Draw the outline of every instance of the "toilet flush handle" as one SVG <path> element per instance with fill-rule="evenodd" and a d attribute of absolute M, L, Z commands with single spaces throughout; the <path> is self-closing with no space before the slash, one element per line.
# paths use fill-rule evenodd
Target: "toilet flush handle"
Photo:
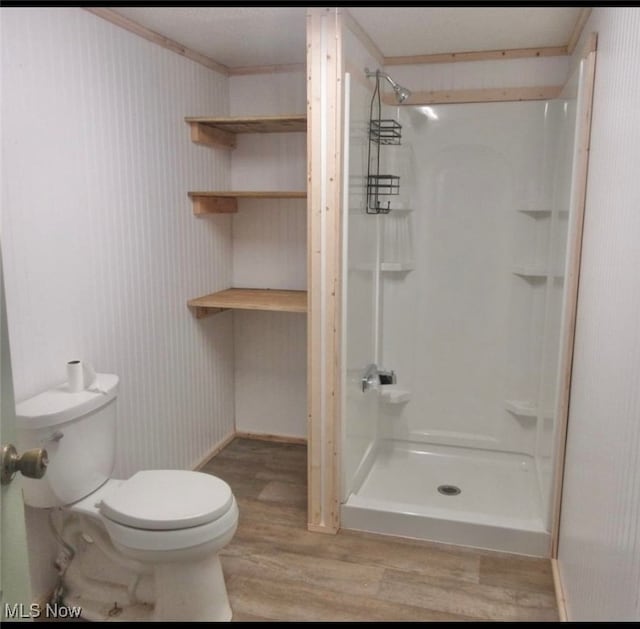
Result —
<path fill-rule="evenodd" d="M 41 445 L 46 447 L 47 444 L 53 444 L 57 443 L 64 437 L 64 433 L 59 430 L 53 431 L 53 433 L 46 437 L 43 437 L 39 442 Z"/>

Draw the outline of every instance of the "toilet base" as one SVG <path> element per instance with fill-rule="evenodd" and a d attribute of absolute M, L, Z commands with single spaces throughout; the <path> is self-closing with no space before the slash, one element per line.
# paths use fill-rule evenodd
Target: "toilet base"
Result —
<path fill-rule="evenodd" d="M 220 560 L 216 552 L 204 552 L 202 559 L 185 562 L 154 562 L 145 565 L 121 555 L 111 543 L 103 528 L 95 523 L 73 516 L 67 520 L 64 528 L 65 538 L 75 549 L 75 556 L 67 568 L 63 582 L 63 603 L 68 606 L 81 608 L 81 617 L 86 620 L 96 621 L 230 621 L 232 617 Z"/>
<path fill-rule="evenodd" d="M 154 566 L 155 604 L 140 601 L 132 602 L 128 599 L 127 590 L 122 584 L 94 581 L 91 588 L 88 581 L 78 588 L 75 583 L 75 577 L 66 581 L 67 591 L 64 597 L 64 604 L 70 607 L 80 607 L 82 618 L 91 621 L 186 621 L 226 622 L 232 620 L 232 611 L 229 604 L 219 558 L 214 556 L 213 562 L 210 558 L 181 571 L 179 564 L 158 564 Z"/>
<path fill-rule="evenodd" d="M 187 618 L 193 621 L 230 621 L 232 617 L 220 560 L 216 554 L 197 562 L 191 562 L 187 564 L 174 563 L 154 564 L 154 578 L 156 597 L 153 620 L 181 621 Z"/>
<path fill-rule="evenodd" d="M 69 607 L 79 607 L 81 611 L 81 619 L 91 621 L 153 621 L 154 607 L 153 582 L 150 575 L 139 575 L 131 571 L 124 570 L 108 558 L 93 544 L 78 544 L 76 556 L 68 566 L 63 582 L 62 603 Z M 131 595 L 131 584 L 137 582 L 134 598 Z"/>

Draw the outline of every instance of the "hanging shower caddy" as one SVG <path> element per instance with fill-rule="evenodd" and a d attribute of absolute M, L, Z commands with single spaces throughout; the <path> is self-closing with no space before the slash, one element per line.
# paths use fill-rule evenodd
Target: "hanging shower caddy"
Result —
<path fill-rule="evenodd" d="M 380 150 L 383 145 L 401 145 L 402 127 L 400 123 L 391 119 L 381 119 L 380 75 L 376 72 L 376 85 L 372 97 L 370 107 L 368 155 L 367 164 L 367 201 L 366 210 L 367 214 L 388 214 L 392 209 L 390 200 L 382 201 L 380 197 L 400 195 L 400 176 L 392 174 L 380 174 Z M 374 117 L 374 106 L 377 102 L 377 117 Z M 373 165 L 372 162 L 372 146 L 373 150 Z"/>

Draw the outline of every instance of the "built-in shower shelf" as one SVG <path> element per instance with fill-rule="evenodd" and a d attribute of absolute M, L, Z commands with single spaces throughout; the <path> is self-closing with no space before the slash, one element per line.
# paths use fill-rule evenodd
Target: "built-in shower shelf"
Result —
<path fill-rule="evenodd" d="M 535 267 L 520 266 L 512 269 L 513 274 L 517 275 L 531 281 L 541 280 L 545 280 L 548 278 L 552 278 L 555 280 L 564 280 L 564 271 L 555 271 L 549 272 L 541 268 Z"/>
<path fill-rule="evenodd" d="M 545 217 L 550 215 L 552 211 L 549 209 L 527 209 L 521 208 L 523 209 L 518 209 L 518 212 L 530 215 L 536 217 L 541 217 L 539 218 Z"/>
<path fill-rule="evenodd" d="M 550 216 L 554 211 L 550 209 L 530 209 L 522 208 L 517 210 L 518 212 L 530 215 L 536 218 L 542 218 Z M 561 216 L 568 216 L 568 210 L 555 210 L 556 213 Z"/>
<path fill-rule="evenodd" d="M 270 116 L 233 117 L 186 117 L 185 121 L 191 126 L 191 139 L 194 143 L 203 144 L 220 148 L 234 148 L 236 144 L 236 133 L 271 133 L 294 132 L 305 132 L 307 127 L 307 119 L 305 114 L 290 114 L 292 115 Z"/>
<path fill-rule="evenodd" d="M 512 400 L 505 401 L 505 409 L 512 414 L 522 417 L 529 417 L 533 418 L 537 417 L 538 412 L 537 407 L 526 401 Z"/>
<path fill-rule="evenodd" d="M 412 271 L 414 268 L 414 264 L 409 262 L 382 262 L 380 265 L 380 270 L 384 272 L 403 272 Z"/>
<path fill-rule="evenodd" d="M 538 267 L 530 266 L 517 266 L 512 269 L 513 274 L 523 277 L 526 279 L 546 279 L 549 273 L 544 269 Z"/>
<path fill-rule="evenodd" d="M 307 292 L 295 290 L 256 289 L 238 288 L 232 288 L 190 300 L 186 303 L 198 319 L 230 309 L 272 311 L 302 313 L 307 312 Z"/>
<path fill-rule="evenodd" d="M 382 385 L 380 388 L 380 399 L 386 403 L 393 404 L 400 404 L 408 402 L 411 398 L 411 392 L 396 385 Z"/>
<path fill-rule="evenodd" d="M 223 213 L 236 213 L 238 210 L 238 199 L 305 199 L 307 195 L 305 191 L 195 191 L 187 193 L 193 202 L 193 213 L 196 215 L 201 215 Z"/>
<path fill-rule="evenodd" d="M 539 411 L 537 407 L 530 402 L 517 400 L 507 400 L 504 405 L 506 410 L 516 416 L 526 418 L 530 418 L 534 419 L 538 417 Z M 542 416 L 546 419 L 551 419 L 554 414 L 550 411 L 545 411 Z"/>

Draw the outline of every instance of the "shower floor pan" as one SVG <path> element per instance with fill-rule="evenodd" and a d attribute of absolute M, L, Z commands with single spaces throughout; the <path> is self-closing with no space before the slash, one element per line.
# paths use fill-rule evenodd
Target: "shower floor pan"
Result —
<path fill-rule="evenodd" d="M 353 492 L 341 509 L 342 528 L 380 533 L 536 556 L 549 556 L 550 536 L 544 525 L 533 457 L 494 451 L 399 441 L 381 441 L 370 459 L 369 470 L 357 491 Z"/>

